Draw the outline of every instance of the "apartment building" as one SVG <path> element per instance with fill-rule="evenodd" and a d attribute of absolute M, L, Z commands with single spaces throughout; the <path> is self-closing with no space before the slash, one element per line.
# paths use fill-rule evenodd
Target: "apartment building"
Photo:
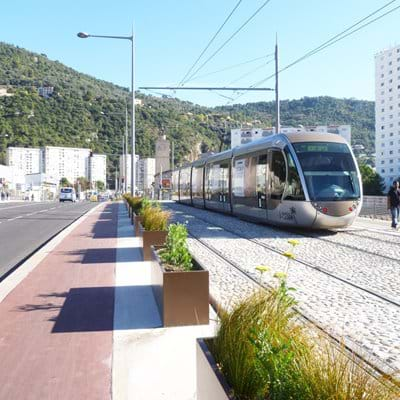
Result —
<path fill-rule="evenodd" d="M 65 177 L 69 182 L 75 183 L 78 177 L 86 177 L 90 182 L 102 181 L 106 185 L 106 171 L 107 159 L 106 155 L 96 154 L 92 154 L 91 150 L 87 148 L 59 147 L 54 146 L 47 146 L 43 148 L 23 148 L 9 147 L 7 150 L 7 165 L 15 167 L 23 171 L 25 175 L 32 174 L 45 174 L 48 178 L 58 182 Z"/>
<path fill-rule="evenodd" d="M 137 167 L 137 186 L 139 191 L 148 192 L 152 189 L 152 185 L 154 181 L 154 177 L 156 168 L 156 162 L 155 158 L 144 158 L 138 160 Z"/>
<path fill-rule="evenodd" d="M 59 181 L 61 178 L 65 177 L 69 182 L 73 183 L 80 177 L 85 177 L 90 178 L 89 163 L 89 158 L 91 153 L 91 149 L 81 148 L 59 147 L 47 146 L 43 150 L 43 163 L 44 169 L 40 172 L 43 172 Z"/>
<path fill-rule="evenodd" d="M 42 154 L 40 148 L 32 148 L 12 147 L 8 147 L 6 161 L 8 166 L 14 167 L 26 174 L 38 173 L 42 171 Z"/>
<path fill-rule="evenodd" d="M 375 55 L 375 141 L 376 163 L 376 171 L 383 177 L 385 184 L 387 190 L 392 182 L 400 177 L 400 46 L 396 46 L 389 49 L 381 51 Z"/>
<path fill-rule="evenodd" d="M 106 171 L 107 157 L 106 155 L 98 154 L 94 154 L 89 157 L 89 179 L 92 184 L 93 188 L 95 184 L 95 183 L 99 181 L 103 182 L 104 183 L 104 187 L 106 187 Z"/>
<path fill-rule="evenodd" d="M 130 191 L 131 183 L 131 156 L 132 155 L 128 154 L 126 156 L 122 155 L 119 156 L 119 162 L 120 184 L 122 188 L 122 182 L 127 182 L 127 191 Z M 138 167 L 139 155 L 135 154 L 135 158 L 136 184 L 136 190 L 138 186 Z M 125 170 L 126 172 L 126 177 L 125 174 Z"/>

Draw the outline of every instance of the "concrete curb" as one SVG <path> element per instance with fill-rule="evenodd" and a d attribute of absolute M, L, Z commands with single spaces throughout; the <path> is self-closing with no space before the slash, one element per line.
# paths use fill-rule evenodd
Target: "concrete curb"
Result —
<path fill-rule="evenodd" d="M 25 277 L 29 275 L 44 258 L 71 232 L 90 215 L 96 211 L 104 203 L 101 203 L 86 212 L 53 236 L 36 250 L 21 264 L 0 282 L 0 304 L 4 299 Z"/>

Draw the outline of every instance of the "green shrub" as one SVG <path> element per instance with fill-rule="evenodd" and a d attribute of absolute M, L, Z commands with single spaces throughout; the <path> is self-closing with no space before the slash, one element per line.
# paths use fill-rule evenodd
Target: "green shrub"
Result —
<path fill-rule="evenodd" d="M 160 257 L 163 262 L 170 265 L 176 269 L 187 271 L 192 270 L 193 267 L 192 258 L 187 246 L 187 229 L 185 225 L 177 223 L 169 225 L 165 248 L 160 251 Z"/>
<path fill-rule="evenodd" d="M 167 229 L 168 222 L 171 216 L 171 213 L 167 211 L 164 211 L 159 207 L 146 206 L 142 211 L 142 225 L 146 231 L 166 231 Z"/>

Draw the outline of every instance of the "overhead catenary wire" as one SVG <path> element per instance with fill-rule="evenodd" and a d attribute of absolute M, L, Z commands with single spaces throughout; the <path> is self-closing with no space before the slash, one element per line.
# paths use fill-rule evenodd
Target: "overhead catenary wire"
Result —
<path fill-rule="evenodd" d="M 310 57 L 329 47 L 375 22 L 392 13 L 400 8 L 400 6 L 397 6 L 369 21 L 359 26 L 363 22 L 367 20 L 390 5 L 399 0 L 392 0 L 383 6 L 368 15 L 338 34 L 335 35 L 330 39 L 313 49 L 308 52 L 291 63 L 287 65 L 278 71 L 278 73 L 285 71 L 290 68 Z M 250 88 L 254 88 L 264 83 L 275 76 L 275 73 L 257 82 L 250 86 Z M 232 101 L 235 101 L 245 94 L 247 92 L 245 91 L 239 95 Z"/>
<path fill-rule="evenodd" d="M 274 53 L 270 53 L 260 57 L 255 58 L 236 64 L 220 69 L 215 71 L 200 75 L 194 76 L 190 81 L 192 81 L 212 75 L 219 73 L 245 65 L 257 61 L 264 59 L 268 59 L 270 57 L 274 55 Z M 186 83 L 189 82 L 187 79 Z"/>
<path fill-rule="evenodd" d="M 259 13 L 271 0 L 266 0 L 241 26 L 220 46 L 220 47 L 202 63 L 187 79 L 183 81 L 183 84 L 192 79 L 204 66 L 222 50 L 240 31 Z"/>
<path fill-rule="evenodd" d="M 265 63 L 265 62 L 249 71 L 237 78 L 229 82 L 227 85 L 228 86 L 232 85 L 232 84 L 237 82 L 250 75 L 265 67 L 274 61 L 273 59 L 269 61 Z"/>
<path fill-rule="evenodd" d="M 239 0 L 238 2 L 217 31 L 210 40 L 206 46 L 187 72 L 178 85 L 179 86 L 186 82 L 185 80 L 190 73 L 191 73 L 193 69 L 210 46 L 221 31 L 233 14 L 239 6 L 242 1 L 243 0 Z"/>

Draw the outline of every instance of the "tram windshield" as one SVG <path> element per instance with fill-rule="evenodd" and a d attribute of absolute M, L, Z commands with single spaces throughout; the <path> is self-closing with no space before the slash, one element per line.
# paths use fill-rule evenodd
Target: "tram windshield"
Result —
<path fill-rule="evenodd" d="M 360 188 L 356 169 L 353 158 L 347 145 L 342 143 L 320 142 L 305 142 L 293 144 L 305 177 L 306 183 L 311 201 L 328 201 L 349 200 L 358 199 L 360 196 Z"/>

